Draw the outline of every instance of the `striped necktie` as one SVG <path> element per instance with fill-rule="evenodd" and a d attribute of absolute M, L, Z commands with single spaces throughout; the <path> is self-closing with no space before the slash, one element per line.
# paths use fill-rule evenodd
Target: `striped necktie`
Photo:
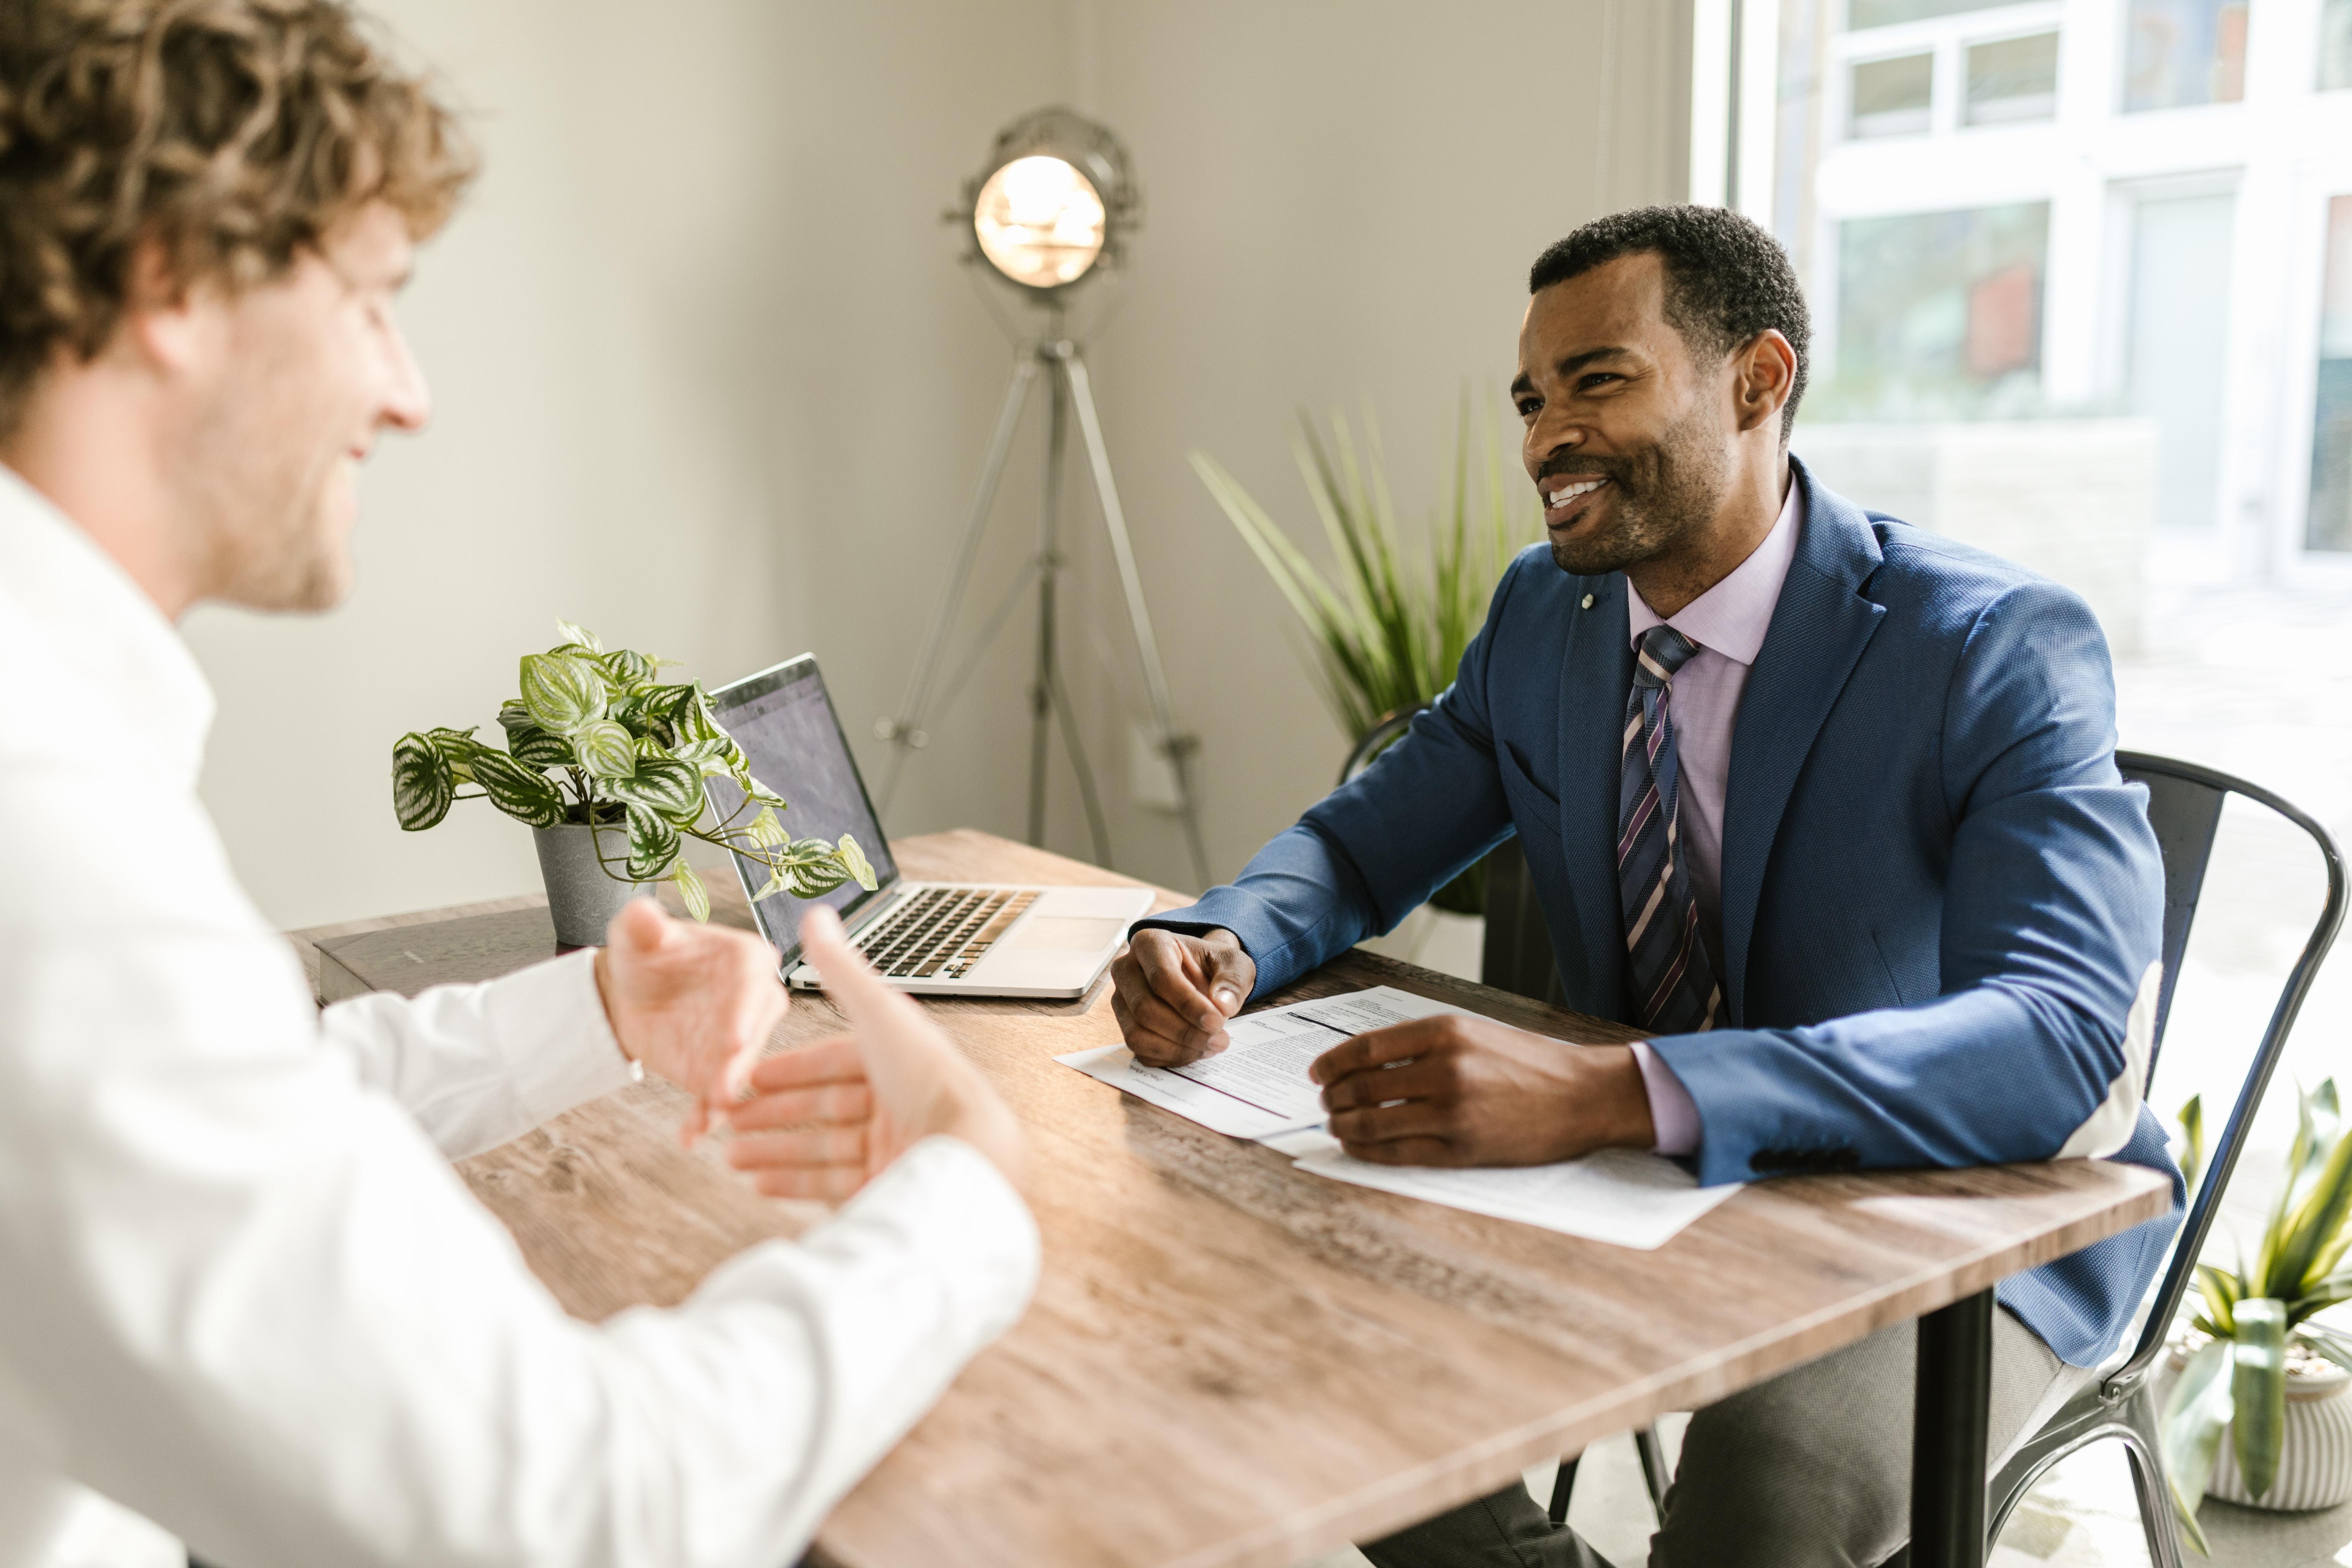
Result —
<path fill-rule="evenodd" d="M 1671 705 L 1673 675 L 1699 649 L 1698 646 L 1670 626 L 1658 625 L 1643 634 L 1627 704 L 1621 760 L 1621 802 L 1617 857 L 1627 952 L 1627 991 L 1634 1023 L 1659 1034 L 1696 1032 L 1714 1027 L 1720 1009 L 1720 994 L 1698 926 L 1697 910 L 1687 871 L 1678 821 L 1678 763 Z"/>

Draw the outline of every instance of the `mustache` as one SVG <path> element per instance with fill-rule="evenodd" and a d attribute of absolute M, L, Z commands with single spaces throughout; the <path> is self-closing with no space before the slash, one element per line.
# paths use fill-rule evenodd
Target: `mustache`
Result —
<path fill-rule="evenodd" d="M 1621 465 L 1611 460 L 1583 454 L 1561 452 L 1548 457 L 1537 470 L 1536 479 L 1539 485 L 1543 480 L 1561 478 L 1577 479 L 1613 479 L 1621 476 Z"/>

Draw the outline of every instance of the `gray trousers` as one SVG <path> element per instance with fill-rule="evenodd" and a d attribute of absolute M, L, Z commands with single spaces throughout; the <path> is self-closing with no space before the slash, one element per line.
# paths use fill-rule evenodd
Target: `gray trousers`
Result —
<path fill-rule="evenodd" d="M 1694 1414 L 1649 1557 L 1650 1568 L 1899 1568 L 1907 1562 L 1916 1326 L 1905 1321 Z M 1360 1548 L 1379 1568 L 1611 1568 L 1607 1562 L 1567 1527 L 1554 1527 L 1523 1485 L 1517 1484 Z M 2027 1435 L 2027 1421 L 2045 1413 L 2091 1375 L 2063 1362 L 2004 1308 L 1995 1312 L 1988 1471 Z"/>

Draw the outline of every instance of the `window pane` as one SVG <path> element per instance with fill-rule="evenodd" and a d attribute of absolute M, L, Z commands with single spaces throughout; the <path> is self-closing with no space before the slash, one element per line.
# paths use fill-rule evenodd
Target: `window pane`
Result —
<path fill-rule="evenodd" d="M 2322 15 L 2318 85 L 2322 90 L 2352 89 L 2352 0 L 2326 0 Z"/>
<path fill-rule="evenodd" d="M 1849 28 L 1856 30 L 1989 8 L 1994 5 L 2012 3 L 2012 0 L 1852 0 L 1847 21 Z"/>
<path fill-rule="evenodd" d="M 2141 111 L 2242 100 L 2247 23 L 2246 0 L 2130 0 L 2127 19 L 2125 100 L 2126 111 Z"/>
<path fill-rule="evenodd" d="M 1967 50 L 1967 93 L 1965 121 L 1971 125 L 2052 119 L 2055 112 L 2059 34 L 2051 33 L 1973 46 Z"/>
<path fill-rule="evenodd" d="M 2352 551 L 2352 196 L 2337 196 L 2330 203 L 2323 289 L 2311 494 L 2306 524 L 2306 545 L 2315 550 Z"/>
<path fill-rule="evenodd" d="M 1924 54 L 1856 64 L 1852 74 L 1850 134 L 1854 138 L 1925 133 L 1929 128 L 1934 56 Z"/>
<path fill-rule="evenodd" d="M 2030 412 L 2039 388 L 2042 289 L 2049 204 L 2034 204 L 1846 221 L 1839 226 L 1838 335 L 1834 377 L 1822 400 L 1824 416 L 1869 419 L 1937 418 L 2011 409 Z"/>

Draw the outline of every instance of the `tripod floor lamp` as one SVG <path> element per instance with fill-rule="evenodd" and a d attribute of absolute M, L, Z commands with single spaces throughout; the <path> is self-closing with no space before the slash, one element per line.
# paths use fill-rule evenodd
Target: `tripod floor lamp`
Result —
<path fill-rule="evenodd" d="M 1097 860 L 1111 864 L 1108 827 L 1061 666 L 1057 595 L 1066 566 L 1060 538 L 1062 491 L 1071 424 L 1076 424 L 1116 564 L 1151 709 L 1153 742 L 1169 768 L 1196 877 L 1202 887 L 1211 881 L 1190 761 L 1195 742 L 1174 729 L 1168 688 L 1080 344 L 1067 331 L 1070 292 L 1117 263 L 1139 217 L 1139 198 L 1123 149 L 1107 129 L 1065 110 L 1048 109 L 1024 117 L 999 132 L 988 165 L 966 187 L 964 203 L 948 216 L 972 236 L 968 263 L 985 266 L 1037 312 L 1033 329 L 998 312 L 1018 346 L 1012 374 L 952 565 L 897 714 L 877 720 L 874 732 L 894 747 L 881 797 L 887 813 L 909 756 L 929 744 L 929 716 L 950 707 L 976 664 L 979 647 L 964 658 L 943 692 L 939 679 L 1022 414 L 1041 380 L 1046 400 L 1045 463 L 1036 550 L 980 635 L 984 648 L 1033 585 L 1037 605 L 1036 656 L 1032 684 L 1027 836 L 1033 845 L 1044 838 L 1050 742 L 1057 728 L 1076 776 Z"/>

